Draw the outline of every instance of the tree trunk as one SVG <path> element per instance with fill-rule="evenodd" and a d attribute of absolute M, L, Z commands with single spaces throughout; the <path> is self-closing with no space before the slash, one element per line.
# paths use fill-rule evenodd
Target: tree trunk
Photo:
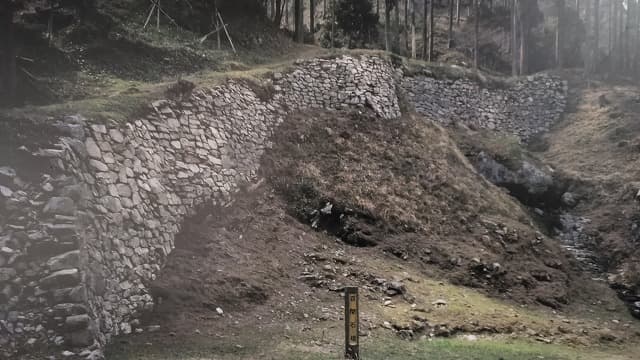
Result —
<path fill-rule="evenodd" d="M 473 0 L 474 4 L 474 15 L 475 19 L 474 20 L 475 24 L 474 29 L 474 69 L 477 70 L 479 61 L 479 33 L 480 13 L 480 9 L 479 0 Z"/>
<path fill-rule="evenodd" d="M 600 26 L 600 0 L 594 0 L 593 6 L 594 24 L 593 22 L 594 28 L 594 36 L 591 57 L 590 66 L 591 64 L 590 73 L 592 74 L 596 72 L 598 62 L 599 54 L 599 48 Z"/>
<path fill-rule="evenodd" d="M 214 21 L 213 19 L 214 25 L 214 29 L 218 29 L 219 26 L 221 26 L 218 15 L 218 10 L 217 1 L 219 0 L 214 0 L 213 3 L 214 8 L 213 15 Z M 221 31 L 217 31 L 216 36 L 217 50 L 221 50 Z"/>
<path fill-rule="evenodd" d="M 434 50 L 434 44 L 435 36 L 434 27 L 435 29 L 434 22 L 434 1 L 436 0 L 430 0 L 429 3 L 429 44 L 428 57 L 428 61 L 431 62 L 433 61 L 435 57 Z"/>
<path fill-rule="evenodd" d="M 285 29 L 290 29 L 290 15 L 289 17 L 290 10 L 289 12 L 290 7 L 288 3 L 288 0 L 284 0 L 284 9 L 285 25 Z"/>
<path fill-rule="evenodd" d="M 400 2 L 399 0 L 395 0 L 394 17 L 394 45 L 393 43 L 394 48 L 394 52 L 398 54 L 400 53 L 400 9 L 399 11 L 400 6 Z"/>
<path fill-rule="evenodd" d="M 453 27 L 454 17 L 454 0 L 449 0 L 449 18 L 448 39 L 448 48 L 451 49 L 454 47 Z"/>
<path fill-rule="evenodd" d="M 424 60 L 428 60 L 430 56 L 428 50 L 429 46 L 428 33 L 429 24 L 428 23 L 428 8 L 429 10 L 428 4 L 429 0 L 424 0 L 423 15 L 423 46 L 422 57 Z"/>
<path fill-rule="evenodd" d="M 405 49 L 408 54 L 409 50 L 409 0 L 404 0 L 405 12 L 404 27 L 405 41 Z"/>
<path fill-rule="evenodd" d="M 279 29 L 280 27 L 282 22 L 284 5 L 284 1 L 282 0 L 274 0 L 275 2 L 275 8 L 274 23 Z"/>
<path fill-rule="evenodd" d="M 520 75 L 524 75 L 528 73 L 528 66 L 527 62 L 528 58 L 528 29 L 523 19 L 523 15 L 521 11 L 519 11 L 520 36 L 520 53 L 519 57 L 520 63 L 519 62 Z"/>
<path fill-rule="evenodd" d="M 11 4 L 5 4 L 4 6 L 0 5 L 0 33 L 5 34 L 0 37 L 0 94 L 4 94 L 4 99 L 0 99 L 0 103 L 5 102 L 8 104 L 14 103 L 16 99 L 17 81 L 17 74 L 14 32 L 14 24 L 13 19 L 15 11 Z"/>
<path fill-rule="evenodd" d="M 459 26 L 460 23 L 460 4 L 461 0 L 456 0 L 456 21 Z"/>
<path fill-rule="evenodd" d="M 608 38 L 607 49 L 608 49 L 607 53 L 609 58 L 610 58 L 612 50 L 613 38 L 613 13 L 614 3 L 613 1 L 609 1 L 608 12 L 608 18 L 607 22 L 608 26 Z"/>
<path fill-rule="evenodd" d="M 629 38 L 629 12 L 622 7 L 621 6 L 622 11 L 621 18 L 621 23 L 625 25 L 623 25 L 623 36 L 621 41 L 622 47 L 622 68 L 625 72 L 628 68 Z"/>
<path fill-rule="evenodd" d="M 334 2 L 337 0 L 331 0 L 331 5 L 330 3 L 331 11 L 331 20 L 330 18 L 331 24 L 331 32 L 330 36 L 331 40 L 331 47 L 333 50 L 334 46 L 335 26 L 335 7 L 336 3 Z"/>
<path fill-rule="evenodd" d="M 294 17 L 295 25 L 295 32 L 296 40 L 299 44 L 304 42 L 304 33 L 303 4 L 303 0 L 295 0 L 295 19 Z"/>
<path fill-rule="evenodd" d="M 384 31 L 385 39 L 385 50 L 387 51 L 391 51 L 389 38 L 390 22 L 390 6 L 391 0 L 385 0 L 385 27 Z"/>
<path fill-rule="evenodd" d="M 315 7 L 316 5 L 315 0 L 310 0 L 310 18 L 309 16 L 310 22 L 310 30 L 311 34 L 315 34 Z"/>
<path fill-rule="evenodd" d="M 416 58 L 417 56 L 416 39 L 416 0 L 411 0 L 411 50 L 412 58 Z"/>
<path fill-rule="evenodd" d="M 513 0 L 511 18 L 512 16 L 511 27 L 511 32 L 512 66 L 512 75 L 517 77 L 518 73 L 518 64 L 517 39 L 518 19 L 517 15 L 518 11 L 518 0 Z"/>
<path fill-rule="evenodd" d="M 556 61 L 556 65 L 559 69 L 563 67 L 563 61 L 562 56 L 564 43 L 563 39 L 564 33 L 564 24 L 565 0 L 556 0 L 557 16 L 556 38 L 555 55 Z"/>
<path fill-rule="evenodd" d="M 615 73 L 617 62 L 619 47 L 619 2 L 616 0 L 612 0 L 613 6 L 613 26 L 612 24 L 613 30 L 613 44 L 611 53 L 610 57 L 611 67 L 610 73 Z"/>

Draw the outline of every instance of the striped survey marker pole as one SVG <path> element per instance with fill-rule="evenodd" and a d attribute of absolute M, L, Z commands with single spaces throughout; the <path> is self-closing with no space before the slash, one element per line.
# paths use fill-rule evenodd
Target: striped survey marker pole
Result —
<path fill-rule="evenodd" d="M 360 360 L 359 347 L 359 302 L 358 287 L 347 287 L 345 290 L 345 353 L 345 359 L 356 360 Z"/>

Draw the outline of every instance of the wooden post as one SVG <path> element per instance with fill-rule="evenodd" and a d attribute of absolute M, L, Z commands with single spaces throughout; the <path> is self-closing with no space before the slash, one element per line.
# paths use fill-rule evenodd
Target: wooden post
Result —
<path fill-rule="evenodd" d="M 154 2 L 152 2 L 151 10 L 150 11 L 143 26 L 143 29 L 147 29 L 146 28 L 150 21 L 153 15 L 154 11 L 156 7 L 156 3 Z"/>
<path fill-rule="evenodd" d="M 358 287 L 347 287 L 345 290 L 345 348 L 345 359 L 356 360 L 360 360 L 359 347 L 359 304 Z"/>
<path fill-rule="evenodd" d="M 221 25 L 222 26 L 225 33 L 232 49 L 235 55 L 237 53 L 236 49 L 228 32 L 227 28 L 221 15 L 219 11 L 217 14 L 217 15 Z"/>
<path fill-rule="evenodd" d="M 217 0 L 214 0 L 214 14 L 217 14 L 213 16 L 215 17 L 214 25 L 217 30 L 221 25 L 217 16 L 215 16 L 219 13 L 218 11 Z M 217 50 L 221 50 L 221 33 L 219 30 L 216 35 L 217 39 Z"/>

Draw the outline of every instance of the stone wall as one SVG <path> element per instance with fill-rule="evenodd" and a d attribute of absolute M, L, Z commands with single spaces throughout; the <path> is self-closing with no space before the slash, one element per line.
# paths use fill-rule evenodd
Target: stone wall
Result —
<path fill-rule="evenodd" d="M 352 106 L 372 108 L 377 114 L 386 119 L 396 118 L 400 116 L 400 110 L 396 93 L 396 72 L 387 60 L 377 57 L 363 57 L 361 61 L 353 62 L 349 56 L 335 59 L 316 59 L 298 62 L 296 70 L 284 75 L 278 73 L 274 74 L 274 87 L 276 91 L 276 99 L 289 109 L 317 108 L 330 109 L 342 109 Z"/>
<path fill-rule="evenodd" d="M 95 122 L 78 116 L 68 117 L 55 125 L 63 135 L 44 149 L 23 149 L 31 157 L 25 162 L 40 163 L 37 175 L 27 182 L 20 166 L 0 168 L 0 215 L 0 248 L 0 356 L 16 356 L 13 350 L 33 351 L 42 346 L 58 345 L 58 354 L 66 357 L 101 358 L 101 347 L 114 335 L 140 331 L 136 317 L 154 305 L 146 285 L 156 277 L 174 244 L 174 238 L 184 218 L 206 201 L 225 205 L 240 183 L 250 181 L 256 176 L 260 158 L 274 130 L 288 110 L 321 107 L 370 106 L 386 119 L 400 115 L 391 64 L 381 59 L 364 56 L 324 60 L 319 59 L 298 63 L 290 74 L 274 74 L 275 93 L 271 99 L 259 98 L 247 83 L 229 81 L 221 86 L 196 91 L 188 100 L 177 103 L 166 100 L 154 102 L 148 115 L 125 124 Z M 322 75 L 315 74 L 320 65 Z"/>
<path fill-rule="evenodd" d="M 465 80 L 449 83 L 425 77 L 401 78 L 402 73 L 383 58 L 371 56 L 332 58 L 297 62 L 291 72 L 274 74 L 270 93 L 245 82 L 230 81 L 220 86 L 195 91 L 189 99 L 179 102 L 164 100 L 153 102 L 146 116 L 126 123 L 100 122 L 78 116 L 67 117 L 53 124 L 56 133 L 47 146 L 19 147 L 18 153 L 25 156 L 12 167 L 0 167 L 0 356 L 16 357 L 15 350 L 34 351 L 39 347 L 55 345 L 56 356 L 100 358 L 102 346 L 114 335 L 140 331 L 136 317 L 154 305 L 146 285 L 156 277 L 174 244 L 174 238 L 184 218 L 205 202 L 227 204 L 240 184 L 255 178 L 261 155 L 270 144 L 269 138 L 288 112 L 309 108 L 343 109 L 349 107 L 370 107 L 383 118 L 392 119 L 400 115 L 397 86 L 402 85 L 419 110 L 440 121 L 451 121 L 458 113 L 465 123 L 479 121 L 479 126 L 509 129 L 525 137 L 557 119 L 563 101 L 557 81 L 546 77 L 528 79 L 508 90 L 484 90 Z"/>
<path fill-rule="evenodd" d="M 403 77 L 402 86 L 410 102 L 414 104 L 417 112 L 443 124 L 460 123 L 476 129 L 482 128 L 496 130 L 515 135 L 525 141 L 534 135 L 548 130 L 549 126 L 558 120 L 564 111 L 566 104 L 567 84 L 558 78 L 545 74 L 539 74 L 519 79 L 513 83 L 506 83 L 501 87 L 490 88 L 481 86 L 478 82 L 464 78 L 456 80 L 443 80 L 423 75 Z"/>

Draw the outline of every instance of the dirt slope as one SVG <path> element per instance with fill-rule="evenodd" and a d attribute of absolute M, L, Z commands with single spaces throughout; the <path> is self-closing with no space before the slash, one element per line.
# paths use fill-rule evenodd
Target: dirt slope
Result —
<path fill-rule="evenodd" d="M 265 159 L 267 174 L 288 203 L 289 211 L 307 224 L 317 223 L 317 227 L 355 246 L 375 246 L 404 260 L 418 263 L 426 269 L 437 269 L 457 283 L 485 288 L 492 293 L 530 303 L 541 302 L 554 307 L 568 302 L 573 273 L 567 259 L 555 244 L 537 232 L 527 214 L 512 199 L 477 175 L 442 129 L 413 117 L 391 123 L 363 114 L 353 113 L 344 118 L 328 113 L 315 116 L 299 116 L 278 132 L 273 153 Z M 332 208 L 331 214 L 322 214 L 328 203 Z"/>

